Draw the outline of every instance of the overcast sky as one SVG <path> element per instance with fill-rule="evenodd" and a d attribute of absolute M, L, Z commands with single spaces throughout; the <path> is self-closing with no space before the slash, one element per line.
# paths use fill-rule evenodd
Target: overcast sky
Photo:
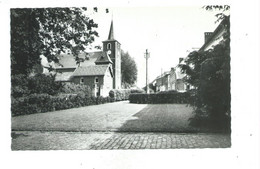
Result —
<path fill-rule="evenodd" d="M 165 71 L 169 71 L 171 67 L 175 67 L 178 63 L 179 57 L 186 57 L 188 53 L 193 48 L 198 48 L 202 46 L 204 41 L 204 32 L 214 31 L 219 23 L 215 23 L 216 19 L 215 14 L 216 12 L 207 11 L 200 6 L 178 6 L 174 7 L 129 7 L 109 8 L 110 13 L 105 13 L 105 9 L 101 8 L 98 8 L 98 13 L 90 15 L 99 26 L 97 30 L 99 34 L 99 38 L 96 38 L 95 44 L 102 44 L 102 41 L 107 39 L 109 31 L 111 20 L 113 18 L 115 39 L 120 42 L 124 51 L 128 51 L 131 56 L 135 59 L 138 69 L 138 76 L 137 85 L 142 88 L 145 84 L 145 60 L 144 55 L 146 48 L 150 52 L 150 56 L 148 68 L 149 80 L 150 82 L 156 78 L 157 76 L 161 74 L 161 70 Z"/>

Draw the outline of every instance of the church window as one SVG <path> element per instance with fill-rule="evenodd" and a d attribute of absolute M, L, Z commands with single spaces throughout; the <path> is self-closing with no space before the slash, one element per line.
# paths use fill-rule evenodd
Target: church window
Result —
<path fill-rule="evenodd" d="M 108 43 L 107 45 L 107 49 L 111 49 L 111 43 Z"/>

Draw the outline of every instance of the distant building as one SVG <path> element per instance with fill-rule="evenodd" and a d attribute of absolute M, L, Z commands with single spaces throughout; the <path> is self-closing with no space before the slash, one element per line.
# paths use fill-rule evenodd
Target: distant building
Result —
<path fill-rule="evenodd" d="M 108 39 L 102 42 L 103 44 L 103 51 L 91 52 L 88 53 L 84 52 L 78 55 L 81 61 L 77 65 L 73 54 L 63 54 L 58 56 L 59 64 L 55 64 L 54 69 L 56 73 L 56 81 L 67 83 L 83 84 L 87 85 L 91 88 L 93 96 L 108 96 L 110 89 L 121 89 L 121 45 L 114 37 L 113 21 L 111 21 L 111 24 Z"/>
<path fill-rule="evenodd" d="M 224 38 L 225 33 L 227 33 L 228 29 L 227 30 L 227 25 L 224 23 L 229 22 L 229 17 L 225 17 L 227 18 L 223 19 L 214 31 L 215 32 L 205 32 L 204 34 L 204 38 L 205 40 L 203 46 L 198 50 L 201 51 L 206 51 L 210 49 L 214 46 L 220 43 Z"/>
<path fill-rule="evenodd" d="M 156 84 L 156 92 L 161 91 L 167 91 L 169 88 L 169 77 L 170 73 L 168 72 L 164 72 L 164 73 L 157 77 L 155 81 L 156 81 L 155 86 Z"/>
<path fill-rule="evenodd" d="M 185 74 L 181 73 L 181 70 L 177 66 L 173 68 L 172 67 L 170 71 L 165 72 L 161 75 L 156 78 L 155 80 L 156 92 L 163 91 L 174 90 L 180 92 L 184 92 L 190 89 L 190 87 L 189 85 L 185 83 L 184 78 L 185 80 Z"/>

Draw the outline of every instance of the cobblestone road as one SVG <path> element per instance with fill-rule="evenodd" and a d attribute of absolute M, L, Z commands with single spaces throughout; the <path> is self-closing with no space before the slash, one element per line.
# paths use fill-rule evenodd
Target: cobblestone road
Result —
<path fill-rule="evenodd" d="M 125 132 L 50 132 L 28 131 L 13 131 L 12 134 L 12 150 L 109 150 L 118 149 L 122 150 L 133 149 L 169 149 L 186 148 L 184 149 L 193 148 L 227 148 L 231 146 L 231 139 L 229 134 L 211 134 L 213 133 L 201 134 L 187 133 L 183 134 L 171 133 L 164 133 L 148 132 L 144 133 L 140 132 L 133 133 Z"/>

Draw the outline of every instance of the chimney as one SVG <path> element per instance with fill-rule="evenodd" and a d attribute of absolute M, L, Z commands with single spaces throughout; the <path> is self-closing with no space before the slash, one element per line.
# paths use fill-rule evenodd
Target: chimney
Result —
<path fill-rule="evenodd" d="M 204 35 L 204 39 L 205 39 L 204 43 L 207 43 L 211 36 L 212 36 L 213 32 L 205 32 Z"/>
<path fill-rule="evenodd" d="M 185 59 L 183 58 L 179 58 L 179 64 Z"/>

